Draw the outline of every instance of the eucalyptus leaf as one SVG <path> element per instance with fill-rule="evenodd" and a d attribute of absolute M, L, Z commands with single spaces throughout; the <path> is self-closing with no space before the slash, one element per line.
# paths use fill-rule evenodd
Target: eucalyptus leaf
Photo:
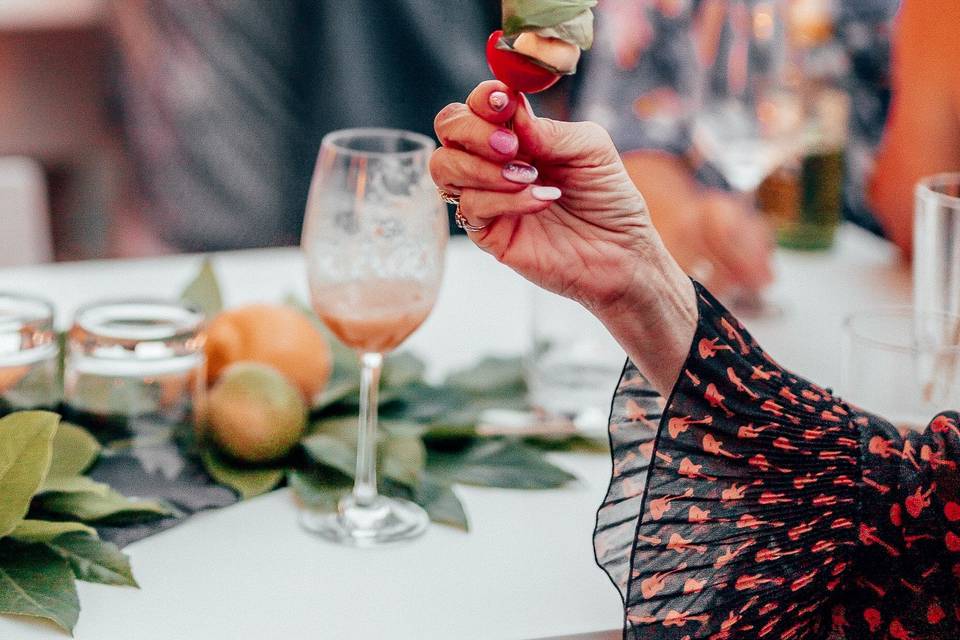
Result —
<path fill-rule="evenodd" d="M 216 481 L 233 489 L 245 500 L 271 491 L 284 479 L 284 468 L 248 467 L 240 466 L 225 458 L 211 449 L 207 449 L 201 453 L 201 459 L 206 470 Z"/>
<path fill-rule="evenodd" d="M 0 419 L 0 498 L 0 538 L 10 533 L 25 516 L 29 508 L 31 499 L 45 478 L 51 464 L 52 452 L 52 441 L 60 417 L 54 413 L 31 411 L 14 413 Z"/>
<path fill-rule="evenodd" d="M 513 440 L 482 441 L 461 451 L 453 452 L 431 452 L 427 466 L 429 472 L 444 480 L 480 486 L 511 489 L 543 489 L 556 488 L 576 479 L 573 475 L 549 462 L 540 451 Z"/>
<path fill-rule="evenodd" d="M 348 480 L 342 475 L 325 474 L 317 470 L 308 472 L 293 470 L 287 476 L 289 486 L 304 505 L 308 508 L 325 512 L 332 512 L 336 510 L 339 500 L 350 491 L 351 486 Z"/>
<path fill-rule="evenodd" d="M 100 491 L 94 492 L 66 492 L 52 491 L 39 495 L 34 502 L 35 507 L 44 513 L 73 518 L 86 522 L 107 522 L 114 523 L 153 520 L 172 515 L 172 511 L 158 502 L 149 500 L 139 500 L 128 498 L 108 488 L 105 493 Z"/>
<path fill-rule="evenodd" d="M 52 441 L 52 461 L 47 477 L 64 477 L 75 476 L 87 470 L 97 458 L 101 450 L 101 446 L 93 436 L 84 428 L 67 422 L 60 422 Z"/>
<path fill-rule="evenodd" d="M 503 27 L 505 35 L 509 36 L 517 34 L 522 31 L 553 27 L 573 19 L 582 13 L 591 9 L 597 4 L 597 0 L 503 0 L 502 4 L 503 16 Z"/>
<path fill-rule="evenodd" d="M 80 606 L 74 580 L 74 575 L 67 561 L 44 544 L 26 544 L 7 539 L 0 539 L 0 613 L 49 619 L 71 633 L 79 617 Z"/>
<path fill-rule="evenodd" d="M 76 579 L 88 582 L 112 585 L 139 587 L 133 576 L 128 557 L 114 544 L 81 533 L 68 533 L 48 542 L 47 546 L 67 561 Z"/>
<path fill-rule="evenodd" d="M 94 537 L 98 535 L 95 529 L 78 522 L 66 522 L 23 519 L 11 533 L 10 537 L 23 542 L 48 542 L 62 535 L 70 533 L 80 533 Z"/>
<path fill-rule="evenodd" d="M 405 386 L 422 380 L 426 367 L 424 362 L 410 352 L 403 352 L 386 357 L 384 364 L 381 379 L 381 389 L 391 389 Z"/>
<path fill-rule="evenodd" d="M 317 395 L 311 408 L 311 412 L 320 412 L 335 404 L 358 394 L 360 387 L 360 383 L 358 378 L 343 377 L 337 378 L 332 376 L 327 385 L 321 393 Z"/>
<path fill-rule="evenodd" d="M 454 372 L 447 377 L 445 385 L 471 394 L 488 395 L 511 395 L 524 393 L 526 389 L 522 359 L 513 357 L 487 357 L 472 367 Z"/>
<path fill-rule="evenodd" d="M 186 286 L 181 295 L 182 301 L 194 304 L 202 310 L 207 318 L 211 318 L 223 310 L 222 296 L 217 278 L 210 259 L 204 259 L 199 271 L 192 281 Z"/>
<path fill-rule="evenodd" d="M 431 475 L 425 474 L 414 492 L 413 500 L 425 509 L 433 522 L 446 524 L 465 531 L 469 530 L 468 519 L 462 504 L 449 484 L 443 482 Z"/>
<path fill-rule="evenodd" d="M 421 474 L 425 467 L 427 452 L 422 440 L 415 436 L 388 436 L 378 448 L 378 452 L 381 463 L 381 472 L 386 477 L 411 487 L 415 487 L 419 483 Z"/>
<path fill-rule="evenodd" d="M 112 491 L 109 485 L 95 481 L 86 476 L 73 476 L 71 477 L 48 477 L 42 485 L 38 493 L 41 495 L 47 493 L 85 493 L 94 494 L 100 496 L 108 496 Z"/>
<path fill-rule="evenodd" d="M 355 474 L 356 454 L 356 445 L 328 433 L 317 433 L 302 440 L 302 445 L 310 457 L 317 462 L 352 478 Z"/>

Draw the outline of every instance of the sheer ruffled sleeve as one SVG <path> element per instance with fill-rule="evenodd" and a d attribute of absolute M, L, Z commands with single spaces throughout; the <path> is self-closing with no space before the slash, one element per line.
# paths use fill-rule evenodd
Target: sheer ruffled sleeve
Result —
<path fill-rule="evenodd" d="M 956 413 L 937 416 L 924 433 L 899 432 L 888 423 L 847 404 L 825 390 L 782 369 L 708 293 L 698 286 L 700 320 L 690 353 L 669 400 L 664 404 L 629 362 L 614 400 L 610 426 L 613 473 L 608 496 L 598 512 L 595 545 L 598 562 L 605 568 L 625 601 L 625 637 L 657 640 L 768 638 L 772 639 L 889 637 L 899 640 L 960 637 L 960 435 Z"/>

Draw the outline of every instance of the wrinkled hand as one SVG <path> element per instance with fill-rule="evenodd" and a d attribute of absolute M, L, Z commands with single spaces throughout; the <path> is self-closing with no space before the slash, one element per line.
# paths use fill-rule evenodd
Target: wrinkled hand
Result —
<path fill-rule="evenodd" d="M 692 286 L 663 245 L 650 220 L 643 197 L 632 182 L 607 132 L 596 124 L 560 122 L 534 116 L 525 98 L 495 80 L 481 83 L 463 104 L 450 104 L 436 117 L 435 128 L 442 145 L 430 160 L 434 182 L 450 194 L 459 194 L 461 213 L 472 226 L 483 228 L 468 234 L 477 245 L 537 285 L 577 301 L 596 314 L 642 370 L 661 391 L 669 391 L 685 358 L 696 323 L 696 304 Z M 512 119 L 513 130 L 503 126 Z"/>
<path fill-rule="evenodd" d="M 525 98 L 493 80 L 478 85 L 465 104 L 450 104 L 436 117 L 435 128 L 442 146 L 432 157 L 431 170 L 435 183 L 450 193 L 459 194 L 462 215 L 474 226 L 485 226 L 484 230 L 468 234 L 477 245 L 539 286 L 576 300 L 593 310 L 607 308 L 623 298 L 635 285 L 642 259 L 653 246 L 660 247 L 643 199 L 626 172 L 620 158 L 606 131 L 592 123 L 567 123 L 534 117 Z M 499 112 L 492 105 L 508 100 Z M 513 131 L 503 125 L 513 118 Z"/>

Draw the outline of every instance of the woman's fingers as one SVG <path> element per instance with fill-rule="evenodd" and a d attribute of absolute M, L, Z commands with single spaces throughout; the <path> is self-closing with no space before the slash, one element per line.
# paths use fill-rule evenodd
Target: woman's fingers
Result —
<path fill-rule="evenodd" d="M 469 223 L 475 226 L 484 226 L 500 216 L 511 215 L 523 215 L 537 213 L 547 208 L 563 194 L 557 187 L 531 185 L 517 193 L 506 193 L 466 188 L 460 194 L 460 211 Z"/>
<path fill-rule="evenodd" d="M 494 124 L 503 124 L 512 119 L 519 104 L 520 96 L 508 88 L 504 83 L 494 80 L 490 80 L 481 83 L 472 91 L 466 100 L 466 104 L 473 113 L 481 119 Z"/>
<path fill-rule="evenodd" d="M 465 104 L 455 103 L 447 106 L 437 116 L 434 123 L 436 134 L 442 145 L 449 148 L 465 150 L 478 156 L 494 162 L 504 162 L 512 159 L 516 156 L 519 146 L 518 138 L 511 130 L 499 125 L 491 123 L 478 116 Z"/>
<path fill-rule="evenodd" d="M 537 179 L 538 173 L 535 167 L 524 162 L 515 160 L 501 164 L 495 163 L 462 150 L 443 147 L 434 152 L 430 161 L 430 170 L 435 184 L 450 193 L 461 193 L 466 189 L 475 189 L 513 193 L 523 190 Z"/>

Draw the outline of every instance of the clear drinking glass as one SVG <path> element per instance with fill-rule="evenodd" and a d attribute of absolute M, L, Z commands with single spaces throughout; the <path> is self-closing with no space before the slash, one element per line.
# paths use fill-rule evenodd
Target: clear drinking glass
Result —
<path fill-rule="evenodd" d="M 130 440 L 132 447 L 163 445 L 171 442 L 176 428 L 185 425 L 195 426 L 200 417 L 205 392 L 205 369 L 203 315 L 196 307 L 175 302 L 148 300 L 119 300 L 97 302 L 78 309 L 68 336 L 64 380 L 66 415 L 91 429 L 103 441 Z"/>
<path fill-rule="evenodd" d="M 923 179 L 917 185 L 915 195 L 913 270 L 914 280 L 914 306 L 920 311 L 944 312 L 960 316 L 960 173 L 945 173 Z M 960 326 L 947 328 L 948 338 L 955 344 L 960 343 Z"/>
<path fill-rule="evenodd" d="M 960 345 L 943 340 L 949 329 L 958 325 L 960 317 L 944 313 L 919 311 L 912 307 L 896 307 L 887 309 L 860 312 L 849 316 L 844 325 L 843 360 L 841 395 L 847 400 L 887 419 L 897 426 L 921 431 L 937 412 L 960 408 Z M 930 333 L 924 328 L 934 328 Z"/>
<path fill-rule="evenodd" d="M 306 258 L 312 304 L 319 317 L 342 342 L 357 352 L 362 368 L 356 476 L 353 491 L 340 501 L 337 513 L 301 512 L 301 523 L 309 530 L 338 543 L 367 546 L 420 536 L 429 522 L 426 512 L 415 503 L 378 495 L 376 464 L 378 385 L 384 354 L 396 348 L 426 319 L 435 301 L 442 277 L 448 231 L 446 211 L 430 178 L 428 162 L 435 145 L 431 138 L 410 132 L 385 129 L 352 129 L 329 133 L 322 141 L 308 200 L 302 242 Z"/>
<path fill-rule="evenodd" d="M 42 299 L 10 293 L 0 293 L 0 416 L 15 410 L 41 408 L 54 409 L 60 400 L 59 384 L 58 343 L 53 324 L 54 311 L 50 303 Z"/>
<path fill-rule="evenodd" d="M 525 364 L 525 373 L 530 404 L 549 414 L 570 418 L 575 426 L 582 431 L 605 433 L 610 406 L 610 398 L 617 385 L 626 355 L 622 349 L 598 320 L 577 303 L 536 287 L 533 291 L 532 348 Z"/>

